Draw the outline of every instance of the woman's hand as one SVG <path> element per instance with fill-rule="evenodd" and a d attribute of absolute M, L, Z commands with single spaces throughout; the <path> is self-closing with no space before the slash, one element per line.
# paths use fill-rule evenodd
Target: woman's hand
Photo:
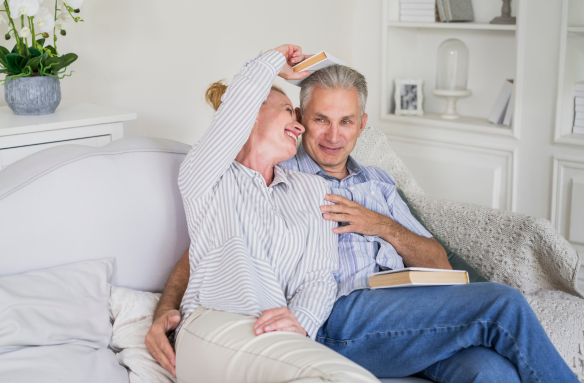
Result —
<path fill-rule="evenodd" d="M 288 44 L 284 45 L 271 50 L 273 51 L 277 51 L 283 54 L 286 59 L 286 63 L 278 75 L 283 78 L 287 80 L 299 80 L 304 78 L 310 75 L 310 72 L 306 71 L 298 72 L 293 72 L 292 66 L 297 64 L 312 56 L 313 55 L 303 55 L 301 47 L 293 45 Z"/>
<path fill-rule="evenodd" d="M 254 331 L 256 335 L 261 335 L 259 334 L 275 331 L 283 331 L 296 332 L 306 337 L 307 332 L 303 329 L 293 313 L 289 311 L 287 307 L 280 307 L 263 311 L 260 317 L 254 325 Z"/>

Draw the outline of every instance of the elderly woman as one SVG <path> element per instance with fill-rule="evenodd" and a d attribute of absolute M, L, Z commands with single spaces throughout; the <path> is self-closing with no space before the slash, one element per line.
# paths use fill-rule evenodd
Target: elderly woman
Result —
<path fill-rule="evenodd" d="M 285 45 L 269 51 L 246 64 L 228 88 L 217 82 L 207 91 L 207 99 L 216 109 L 214 120 L 203 138 L 189 153 L 180 168 L 179 187 L 183 198 L 190 236 L 188 286 L 182 298 L 180 323 L 176 343 L 176 376 L 180 382 L 258 382 L 325 381 L 368 382 L 377 381 L 370 373 L 331 350 L 313 341 L 320 326 L 330 314 L 337 290 L 334 274 L 338 268 L 337 240 L 332 230 L 335 224 L 322 218 L 320 208 L 329 189 L 324 180 L 316 176 L 283 169 L 275 165 L 292 157 L 304 128 L 296 121 L 293 106 L 282 90 L 272 85 L 275 75 L 288 79 L 301 79 L 309 73 L 294 73 L 291 66 L 305 59 L 299 46 Z M 147 339 L 146 343 L 153 356 L 174 373 L 173 353 L 160 340 Z M 158 321 L 171 321 L 170 314 Z"/>

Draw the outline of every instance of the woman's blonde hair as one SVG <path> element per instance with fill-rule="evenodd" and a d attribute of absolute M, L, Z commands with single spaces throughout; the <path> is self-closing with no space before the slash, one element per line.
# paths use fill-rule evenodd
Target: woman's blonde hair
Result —
<path fill-rule="evenodd" d="M 210 85 L 205 94 L 205 99 L 210 106 L 216 111 L 222 103 L 221 98 L 227 89 L 226 80 L 220 80 Z M 280 93 L 286 96 L 286 94 L 281 88 L 276 85 L 272 85 L 271 89 Z"/>

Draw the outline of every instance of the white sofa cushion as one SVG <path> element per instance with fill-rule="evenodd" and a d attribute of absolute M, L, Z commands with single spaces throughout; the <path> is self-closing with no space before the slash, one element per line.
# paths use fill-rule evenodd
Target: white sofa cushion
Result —
<path fill-rule="evenodd" d="M 62 266 L 15 275 L 0 277 L 0 355 L 27 347 L 73 344 L 95 348 L 107 347 L 112 333 L 112 327 L 109 318 L 109 283 L 113 274 L 114 258 L 108 258 L 74 263 Z"/>

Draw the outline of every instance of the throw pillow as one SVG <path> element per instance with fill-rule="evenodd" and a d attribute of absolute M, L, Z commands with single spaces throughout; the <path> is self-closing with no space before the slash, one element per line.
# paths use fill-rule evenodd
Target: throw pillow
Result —
<path fill-rule="evenodd" d="M 128 383 L 128 373 L 118 362 L 113 352 L 107 348 L 112 332 L 108 309 L 109 285 L 114 267 L 114 258 L 81 262 L 0 278 L 0 383 L 34 383 L 39 382 L 58 383 Z"/>
<path fill-rule="evenodd" d="M 109 318 L 108 302 L 109 296 L 109 282 L 112 276 L 115 258 L 84 261 L 47 269 L 34 271 L 0 278 L 0 354 L 32 346 L 43 346 L 73 344 L 97 348 L 107 347 L 112 333 L 112 328 Z"/>
<path fill-rule="evenodd" d="M 176 382 L 176 379 L 159 364 L 155 360 L 146 348 L 144 341 L 152 323 L 154 312 L 161 294 L 137 291 L 121 287 L 111 286 L 110 301 L 110 316 L 113 323 L 113 335 L 109 346 L 115 351 L 119 362 L 129 370 L 130 383 L 160 382 L 165 383 Z"/>
<path fill-rule="evenodd" d="M 430 232 L 434 237 L 444 248 L 447 254 L 449 263 L 454 270 L 464 270 L 468 272 L 469 278 L 469 283 L 484 282 L 488 282 L 488 280 L 484 277 L 461 257 L 450 249 L 438 238 L 429 230 L 417 214 L 410 204 L 402 190 L 398 189 L 399 195 L 409 209 L 412 215 L 424 228 Z"/>

